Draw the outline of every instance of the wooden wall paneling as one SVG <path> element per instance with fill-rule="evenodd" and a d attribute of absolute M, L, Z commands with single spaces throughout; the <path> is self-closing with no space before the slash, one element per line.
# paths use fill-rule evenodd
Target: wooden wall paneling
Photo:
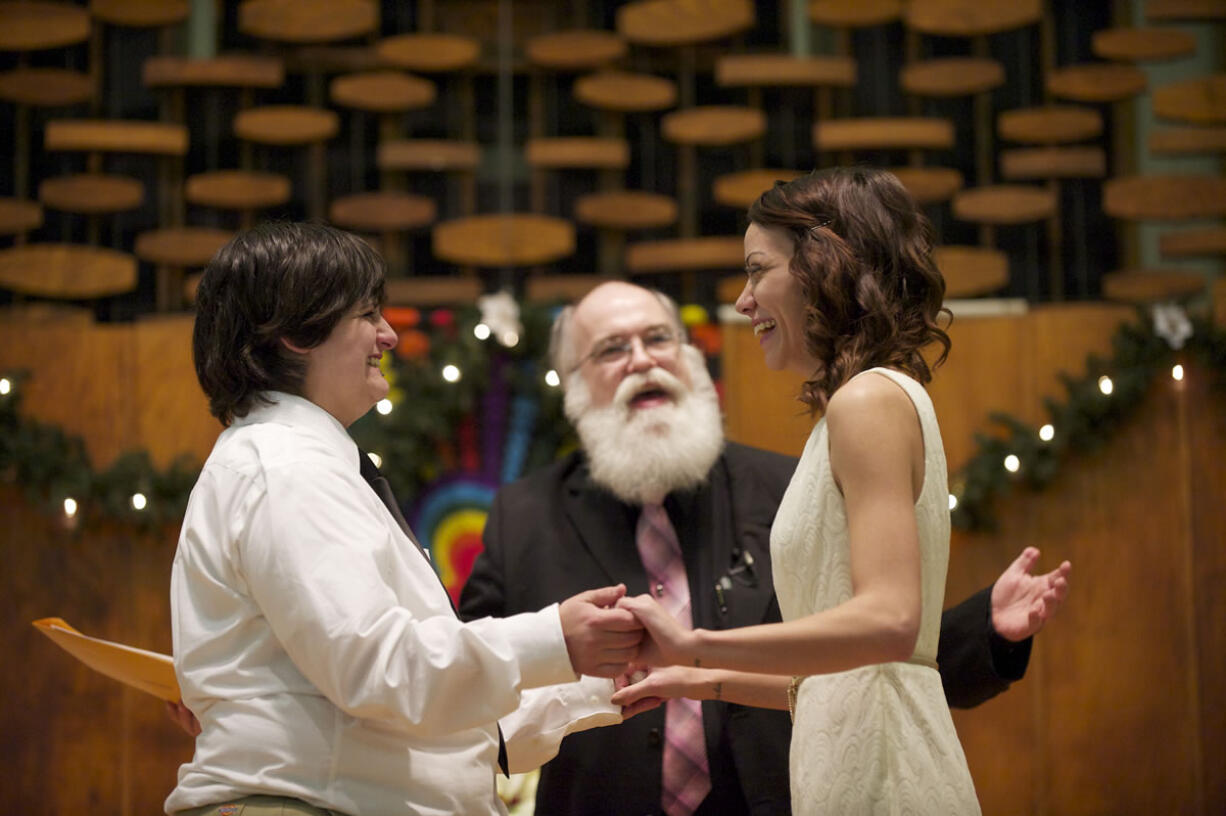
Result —
<path fill-rule="evenodd" d="M 1036 679 L 1036 671 L 1044 659 L 1044 637 L 1042 633 L 1033 648 L 1028 674 L 1004 694 L 974 709 L 953 711 L 953 719 L 970 768 L 983 813 L 995 816 L 1019 816 L 1036 813 L 1039 761 L 1042 749 L 1036 714 L 1044 694 Z M 1032 540 L 1023 523 L 1026 515 L 1017 513 L 1011 500 L 1002 503 L 999 510 L 1000 529 L 992 532 L 971 533 L 955 530 L 952 535 L 946 594 L 946 606 L 960 602 L 972 593 L 989 585 Z M 1040 543 L 1043 552 L 1040 569 L 1051 569 L 1060 562 L 1050 545 Z"/>
<path fill-rule="evenodd" d="M 814 422 L 805 405 L 796 400 L 802 378 L 790 372 L 774 372 L 765 367 L 761 350 L 748 322 L 739 322 L 722 325 L 722 375 L 724 384 L 723 403 L 727 437 L 732 440 L 793 456 L 800 456 Z"/>
<path fill-rule="evenodd" d="M 952 344 L 948 361 L 937 370 L 928 388 L 941 428 L 950 477 L 969 460 L 976 450 L 973 435 L 975 431 L 988 431 L 985 419 L 993 410 L 1017 414 L 1023 408 L 1033 404 L 1033 392 L 1026 387 L 1032 380 L 1028 350 L 1028 319 L 1026 315 L 955 318 L 948 330 Z M 929 348 L 929 359 L 935 356 Z"/>
<path fill-rule="evenodd" d="M 1035 352 L 1033 415 L 1025 418 L 1040 424 L 1048 419 L 1041 402 L 1045 396 L 1064 402 L 1067 394 L 1058 376 L 1061 371 L 1080 377 L 1084 372 L 1084 362 L 1091 352 L 1103 357 L 1111 356 L 1111 338 L 1120 323 L 1135 319 L 1136 311 L 1132 306 L 1097 303 L 1068 303 L 1064 304 L 1046 304 L 1032 309 L 1030 342 Z"/>
<path fill-rule="evenodd" d="M 87 533 L 74 532 L 25 501 L 16 488 L 3 485 L 0 492 L 5 521 L 1 534 L 6 560 L 0 586 L 16 613 L 0 627 L 0 647 L 19 671 L 5 672 L 0 689 L 6 702 L 0 715 L 0 729 L 5 734 L 0 755 L 7 772 L 0 776 L 0 801 L 22 813 L 157 813 L 175 781 L 178 765 L 191 757 L 192 742 L 165 717 L 160 702 L 91 671 L 58 648 L 29 624 L 31 620 L 56 614 L 86 633 L 163 651 L 170 651 L 168 581 L 174 538 L 173 528 L 138 536 L 129 528 L 94 522 Z"/>
<path fill-rule="evenodd" d="M 1196 814 L 1196 708 L 1187 680 L 1195 656 L 1186 558 L 1189 539 L 1176 404 L 1168 382 L 1157 382 L 1137 412 L 1104 449 L 1078 457 L 1031 507 L 1032 541 L 1041 542 L 1055 560 L 1067 556 L 1075 566 L 1075 588 L 1059 620 L 1040 636 L 1043 660 L 1032 679 L 1045 690 L 1040 726 L 1045 742 L 1042 795 L 1038 812 L 1077 814 L 1128 813 Z"/>
<path fill-rule="evenodd" d="M 0 318 L 0 369 L 29 368 L 31 377 L 23 384 L 23 415 L 61 426 L 67 433 L 83 435 L 94 468 L 106 468 L 121 452 L 138 447 L 141 443 L 134 417 L 132 328 L 119 324 L 96 324 L 80 318 L 60 318 L 61 312 L 37 310 L 26 312 L 9 312 Z"/>
<path fill-rule="evenodd" d="M 1226 594 L 1221 590 L 1226 584 L 1226 514 L 1221 507 L 1226 491 L 1226 394 L 1214 387 L 1215 374 L 1202 364 L 1185 361 L 1185 381 L 1173 388 L 1181 394 L 1181 408 L 1185 411 L 1186 437 L 1184 448 L 1188 461 L 1190 522 L 1192 534 L 1191 568 L 1193 585 L 1192 610 L 1198 648 L 1198 679 L 1201 770 L 1203 781 L 1202 813 L 1226 813 L 1226 775 L 1221 761 L 1226 755 L 1226 684 L 1221 669 L 1226 651 Z"/>
<path fill-rule="evenodd" d="M 193 316 L 189 314 L 158 317 L 139 321 L 132 327 L 135 367 L 134 389 L 136 396 L 134 407 L 139 436 L 157 468 L 165 468 L 181 454 L 187 454 L 198 466 L 203 463 L 222 428 L 219 422 L 209 413 L 207 401 L 196 378 L 191 349 Z"/>

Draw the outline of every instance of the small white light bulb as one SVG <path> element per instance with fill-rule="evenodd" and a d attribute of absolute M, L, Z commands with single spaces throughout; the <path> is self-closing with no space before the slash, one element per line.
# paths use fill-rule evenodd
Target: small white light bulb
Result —
<path fill-rule="evenodd" d="M 69 518 L 74 518 L 78 511 L 78 504 L 75 499 L 71 497 L 64 498 L 63 507 L 64 514 Z"/>
<path fill-rule="evenodd" d="M 1101 392 L 1105 395 L 1111 395 L 1114 387 L 1112 381 L 1109 377 L 1104 375 L 1098 379 L 1098 386 Z"/>
<path fill-rule="evenodd" d="M 374 452 L 367 452 L 367 456 L 374 464 L 376 468 L 381 467 L 383 461 L 381 456 Z"/>
<path fill-rule="evenodd" d="M 501 336 L 500 341 L 503 346 L 509 348 L 515 347 L 519 341 L 519 335 L 513 331 L 507 331 Z"/>
<path fill-rule="evenodd" d="M 442 370 L 441 375 L 447 382 L 454 383 L 460 380 L 462 375 L 460 369 L 456 366 L 452 364 L 447 364 Z"/>
<path fill-rule="evenodd" d="M 1044 424 L 1039 430 L 1038 435 L 1040 439 L 1045 442 L 1049 442 L 1053 440 L 1055 431 L 1053 425 L 1049 424 Z"/>
<path fill-rule="evenodd" d="M 949 510 L 951 511 L 955 510 L 958 505 L 958 500 L 956 496 L 951 492 L 948 497 L 948 502 Z"/>
<path fill-rule="evenodd" d="M 1020 460 L 1015 454 L 1009 454 L 1004 460 L 1004 467 L 1011 473 L 1016 473 L 1020 468 Z"/>
<path fill-rule="evenodd" d="M 7 378 L 0 378 L 0 395 L 6 395 L 10 393 L 12 388 L 12 382 Z"/>
<path fill-rule="evenodd" d="M 1182 381 L 1184 377 L 1184 370 L 1182 364 L 1176 364 L 1171 371 L 1172 378 L 1177 381 Z"/>
<path fill-rule="evenodd" d="M 556 370 L 550 369 L 545 375 L 544 379 L 547 385 L 554 388 L 558 387 L 560 384 L 560 377 Z"/>
<path fill-rule="evenodd" d="M 135 510 L 140 511 L 144 510 L 147 505 L 147 499 L 145 495 L 139 492 L 133 494 L 130 500 L 131 505 Z"/>
<path fill-rule="evenodd" d="M 393 409 L 393 404 L 390 400 L 385 398 L 379 401 L 376 405 L 377 412 L 382 415 L 387 415 L 391 413 Z"/>
<path fill-rule="evenodd" d="M 483 323 L 479 323 L 474 326 L 473 332 L 475 337 L 480 340 L 484 340 L 489 338 L 491 334 L 491 330 L 489 326 Z"/>

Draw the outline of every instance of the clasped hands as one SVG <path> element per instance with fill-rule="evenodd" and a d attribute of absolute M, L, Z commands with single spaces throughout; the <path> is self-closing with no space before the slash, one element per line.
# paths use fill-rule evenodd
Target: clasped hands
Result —
<path fill-rule="evenodd" d="M 566 644 L 575 673 L 616 679 L 641 666 L 660 666 L 682 661 L 694 633 L 684 629 L 650 596 L 627 597 L 624 584 L 580 593 L 562 602 L 559 611 Z"/>
<path fill-rule="evenodd" d="M 626 597 L 624 584 L 578 594 L 562 603 L 560 613 L 573 668 L 577 673 L 614 678 L 616 691 L 611 702 L 623 707 L 623 716 L 628 717 L 658 706 L 666 699 L 685 695 L 694 670 L 686 668 L 694 663 L 696 633 L 683 627 L 649 595 Z"/>

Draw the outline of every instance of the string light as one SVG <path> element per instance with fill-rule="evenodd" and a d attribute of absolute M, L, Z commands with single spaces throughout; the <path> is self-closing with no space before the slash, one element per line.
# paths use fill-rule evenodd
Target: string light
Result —
<path fill-rule="evenodd" d="M 480 340 L 485 340 L 489 338 L 491 334 L 491 330 L 489 326 L 483 323 L 479 323 L 474 326 L 473 331 L 475 337 Z"/>
<path fill-rule="evenodd" d="M 948 505 L 951 512 L 956 509 L 958 504 L 958 500 L 956 496 L 951 492 L 948 496 Z"/>
<path fill-rule="evenodd" d="M 547 385 L 553 388 L 560 386 L 560 377 L 555 369 L 550 369 L 545 375 L 544 380 Z"/>
<path fill-rule="evenodd" d="M 1045 442 L 1049 442 L 1053 440 L 1055 431 L 1053 425 L 1049 424 L 1044 424 L 1039 430 L 1038 435 L 1041 441 Z"/>
<path fill-rule="evenodd" d="M 374 452 L 367 452 L 367 456 L 374 464 L 376 468 L 381 467 L 383 461 L 381 456 Z"/>
<path fill-rule="evenodd" d="M 1112 394 L 1114 386 L 1112 381 L 1108 376 L 1104 375 L 1099 377 L 1098 382 L 1098 386 L 1101 393 L 1108 396 Z"/>
<path fill-rule="evenodd" d="M 378 413 L 385 416 L 391 413 L 393 409 L 393 404 L 390 400 L 385 398 L 379 401 L 376 405 L 376 409 Z"/>
<path fill-rule="evenodd" d="M 132 508 L 138 511 L 143 511 L 147 506 L 147 499 L 145 495 L 139 492 L 132 494 L 130 501 Z"/>
<path fill-rule="evenodd" d="M 7 395 L 11 392 L 12 384 L 8 378 L 0 378 L 0 395 Z"/>
<path fill-rule="evenodd" d="M 78 504 L 75 499 L 71 497 L 66 497 L 63 502 L 63 510 L 66 517 L 71 518 L 75 517 L 78 511 Z"/>
<path fill-rule="evenodd" d="M 1176 364 L 1171 371 L 1172 378 L 1176 381 L 1182 381 L 1184 378 L 1184 370 L 1182 364 Z"/>
<path fill-rule="evenodd" d="M 519 340 L 519 335 L 513 331 L 507 331 L 500 337 L 500 341 L 504 347 L 512 348 L 518 344 Z"/>
<path fill-rule="evenodd" d="M 459 368 L 453 364 L 448 364 L 442 368 L 441 374 L 444 380 L 451 383 L 458 382 L 461 378 L 462 374 Z"/>
<path fill-rule="evenodd" d="M 1015 454 L 1010 454 L 1004 458 L 1004 468 L 1011 473 L 1015 473 L 1019 471 L 1020 467 L 1020 460 Z"/>

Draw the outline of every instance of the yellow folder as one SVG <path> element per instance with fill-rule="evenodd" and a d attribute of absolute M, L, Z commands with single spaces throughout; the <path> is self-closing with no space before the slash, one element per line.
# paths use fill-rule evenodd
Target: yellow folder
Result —
<path fill-rule="evenodd" d="M 170 656 L 84 635 L 60 618 L 51 617 L 33 621 L 33 625 L 58 645 L 89 667 L 102 674 L 167 701 L 178 702 L 181 697 Z"/>

